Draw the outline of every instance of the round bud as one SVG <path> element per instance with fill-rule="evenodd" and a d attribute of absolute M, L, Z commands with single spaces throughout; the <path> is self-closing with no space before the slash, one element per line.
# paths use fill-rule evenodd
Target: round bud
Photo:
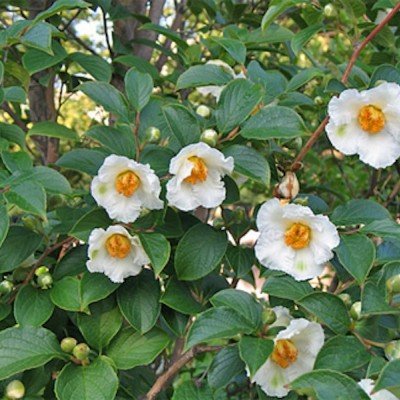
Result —
<path fill-rule="evenodd" d="M 35 270 L 35 274 L 38 278 L 41 275 L 45 274 L 49 272 L 49 268 L 45 266 L 41 266 L 39 267 Z"/>
<path fill-rule="evenodd" d="M 340 293 L 338 297 L 344 302 L 347 308 L 350 308 L 352 304 L 352 300 L 350 295 L 347 293 Z"/>
<path fill-rule="evenodd" d="M 43 289 L 49 289 L 53 283 L 53 279 L 50 273 L 44 273 L 46 274 L 42 274 L 37 278 L 37 282 L 39 286 Z"/>
<path fill-rule="evenodd" d="M 300 187 L 299 184 L 298 180 L 295 173 L 291 171 L 286 171 L 285 175 L 277 187 L 277 191 L 280 197 L 287 199 L 292 199 L 296 197 L 299 192 Z"/>
<path fill-rule="evenodd" d="M 323 105 L 324 103 L 324 101 L 322 97 L 320 96 L 316 96 L 314 99 L 314 104 L 319 105 Z"/>
<path fill-rule="evenodd" d="M 2 280 L 4 281 L 0 282 L 0 294 L 3 295 L 10 294 L 14 287 L 14 285 L 11 281 L 7 280 Z"/>
<path fill-rule="evenodd" d="M 328 18 L 330 18 L 336 16 L 336 10 L 334 6 L 330 3 L 324 7 L 324 16 Z"/>
<path fill-rule="evenodd" d="M 386 286 L 389 293 L 397 294 L 400 293 L 400 274 L 393 276 L 386 281 Z"/>
<path fill-rule="evenodd" d="M 62 350 L 67 353 L 72 353 L 72 352 L 77 345 L 77 341 L 75 338 L 69 337 L 63 338 L 60 344 Z"/>
<path fill-rule="evenodd" d="M 205 143 L 213 147 L 217 144 L 218 136 L 217 132 L 213 129 L 207 129 L 202 132 L 200 140 Z"/>
<path fill-rule="evenodd" d="M 146 129 L 146 138 L 149 143 L 158 143 L 161 138 L 161 132 L 157 127 L 151 126 Z"/>
<path fill-rule="evenodd" d="M 72 352 L 74 357 L 82 361 L 87 359 L 90 353 L 90 349 L 88 345 L 84 343 L 80 343 L 73 348 L 73 352 Z"/>
<path fill-rule="evenodd" d="M 272 324 L 276 321 L 277 317 L 276 314 L 273 309 L 269 308 L 265 308 L 262 312 L 262 320 L 263 324 L 268 325 Z"/>
<path fill-rule="evenodd" d="M 359 320 L 361 316 L 361 303 L 362 302 L 358 301 L 354 303 L 353 303 L 350 309 L 350 313 L 351 317 L 355 320 Z"/>
<path fill-rule="evenodd" d="M 17 380 L 13 380 L 6 386 L 5 393 L 6 397 L 12 399 L 21 399 L 24 397 L 25 393 L 25 387 L 23 383 L 21 381 Z"/>
<path fill-rule="evenodd" d="M 197 107 L 196 112 L 198 115 L 204 118 L 208 118 L 211 114 L 211 112 L 210 108 L 204 105 L 201 105 Z"/>
<path fill-rule="evenodd" d="M 397 360 L 395 359 L 400 359 L 400 341 L 398 340 L 397 340 L 389 342 L 385 347 L 384 350 L 386 358 L 390 361 Z"/>

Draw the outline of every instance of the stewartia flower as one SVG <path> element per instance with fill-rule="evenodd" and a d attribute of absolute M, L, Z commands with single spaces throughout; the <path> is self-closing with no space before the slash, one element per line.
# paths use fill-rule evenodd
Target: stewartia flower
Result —
<path fill-rule="evenodd" d="M 197 143 L 185 147 L 171 160 L 169 172 L 175 176 L 167 183 L 167 199 L 170 205 L 174 206 L 181 210 L 186 211 L 193 210 L 200 206 L 207 208 L 212 208 L 220 205 L 226 197 L 226 191 L 224 183 L 222 180 L 223 175 L 233 172 L 234 162 L 232 157 L 225 158 L 221 152 L 204 143 Z"/>
<path fill-rule="evenodd" d="M 279 332 L 274 341 L 274 349 L 270 356 L 267 360 L 256 373 L 252 381 L 257 383 L 268 396 L 275 396 L 280 398 L 286 396 L 290 390 L 284 387 L 301 375 L 311 371 L 313 368 L 316 357 L 324 342 L 324 333 L 320 324 L 306 320 L 301 318 L 292 320 L 287 328 Z"/>
<path fill-rule="evenodd" d="M 256 257 L 262 265 L 271 269 L 283 271 L 292 276 L 297 280 L 304 280 L 313 278 L 321 274 L 325 263 L 333 257 L 332 249 L 338 246 L 340 240 L 336 227 L 329 221 L 328 217 L 321 215 L 315 215 L 309 207 L 293 204 L 282 206 L 278 199 L 271 199 L 262 205 L 257 216 L 257 226 L 260 232 L 255 248 Z"/>
<path fill-rule="evenodd" d="M 339 97 L 332 98 L 327 109 L 331 120 L 326 127 L 326 131 L 331 142 L 338 150 L 347 155 L 358 154 L 362 162 L 377 168 L 382 168 L 392 165 L 400 156 L 400 88 L 398 84 L 385 82 L 377 87 L 360 92 L 355 89 L 344 90 Z"/>
<path fill-rule="evenodd" d="M 377 392 L 373 394 L 372 393 L 374 385 L 374 381 L 370 379 L 363 379 L 358 383 L 361 388 L 367 393 L 370 399 L 375 400 L 398 400 L 398 398 L 390 392 L 389 391 L 384 389 Z"/>
<path fill-rule="evenodd" d="M 159 198 L 161 188 L 159 180 L 152 169 L 147 165 L 140 164 L 123 156 L 111 155 L 105 159 L 103 164 L 100 168 L 97 175 L 93 180 L 91 186 L 91 192 L 98 205 L 104 207 L 111 218 L 125 223 L 134 222 L 138 217 L 143 208 L 152 209 L 159 209 L 163 208 L 163 203 Z"/>
<path fill-rule="evenodd" d="M 141 271 L 143 266 L 149 263 L 149 259 L 142 246 L 138 237 L 132 237 L 124 227 L 117 225 L 107 227 L 107 230 L 99 228 L 92 231 L 89 238 L 89 242 L 88 255 L 89 259 L 86 264 L 89 271 L 103 273 L 109 277 L 111 281 L 118 283 L 123 282 L 126 277 L 138 275 Z"/>

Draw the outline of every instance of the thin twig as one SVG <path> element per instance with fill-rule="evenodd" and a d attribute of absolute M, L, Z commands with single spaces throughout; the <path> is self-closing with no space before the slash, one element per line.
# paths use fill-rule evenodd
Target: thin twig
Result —
<path fill-rule="evenodd" d="M 110 39 L 108 33 L 108 31 L 106 14 L 102 9 L 102 15 L 104 32 L 107 46 L 109 52 L 110 58 L 112 58 L 114 57 L 114 53 L 111 44 Z"/>
<path fill-rule="evenodd" d="M 80 38 L 78 37 L 72 29 L 73 28 L 69 27 L 66 30 L 66 31 L 70 37 L 82 47 L 94 55 L 99 56 L 99 54 L 86 43 Z"/>

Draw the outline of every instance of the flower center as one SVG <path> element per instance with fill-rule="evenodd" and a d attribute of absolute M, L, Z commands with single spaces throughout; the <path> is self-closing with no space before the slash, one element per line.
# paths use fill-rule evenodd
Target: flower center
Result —
<path fill-rule="evenodd" d="M 292 341 L 286 339 L 282 339 L 276 341 L 273 351 L 271 355 L 271 359 L 282 368 L 286 368 L 292 364 L 297 360 L 298 355 L 298 351 Z"/>
<path fill-rule="evenodd" d="M 140 178 L 132 171 L 128 170 L 128 171 L 123 172 L 118 175 L 115 181 L 115 187 L 117 192 L 127 197 L 131 197 L 138 188 L 140 184 Z"/>
<path fill-rule="evenodd" d="M 369 133 L 374 134 L 378 133 L 384 128 L 385 124 L 385 116 L 381 109 L 373 105 L 368 105 L 362 107 L 359 112 L 358 117 L 358 122 L 361 128 L 365 131 Z"/>
<path fill-rule="evenodd" d="M 311 238 L 311 231 L 310 227 L 302 223 L 294 223 L 287 229 L 284 235 L 284 240 L 286 245 L 291 247 L 296 250 L 302 249 L 308 246 L 310 242 Z"/>
<path fill-rule="evenodd" d="M 184 181 L 191 184 L 195 184 L 199 182 L 203 182 L 207 179 L 208 173 L 208 169 L 202 158 L 200 158 L 196 156 L 193 156 L 188 159 L 193 165 L 191 172 L 191 175 L 185 178 Z"/>
<path fill-rule="evenodd" d="M 126 258 L 129 253 L 131 249 L 131 243 L 128 237 L 124 235 L 120 234 L 114 234 L 107 239 L 105 244 L 108 254 L 112 257 L 121 259 Z"/>

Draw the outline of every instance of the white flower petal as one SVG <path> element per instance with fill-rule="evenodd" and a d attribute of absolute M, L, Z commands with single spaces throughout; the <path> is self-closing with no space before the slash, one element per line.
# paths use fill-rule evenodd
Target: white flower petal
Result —
<path fill-rule="evenodd" d="M 252 381 L 258 384 L 265 393 L 269 396 L 274 396 L 280 398 L 285 397 L 289 393 L 289 389 L 284 387 L 290 382 L 285 373 L 285 370 L 269 359 L 268 359 L 264 365 L 256 372 Z"/>
<path fill-rule="evenodd" d="M 334 147 L 346 155 L 352 155 L 357 153 L 358 147 L 358 143 L 361 139 L 363 137 L 364 133 L 355 121 L 343 124 L 337 124 L 331 119 L 327 125 L 325 129 L 328 137 Z"/>
<path fill-rule="evenodd" d="M 357 119 L 360 108 L 367 103 L 367 101 L 362 94 L 355 89 L 344 90 L 338 97 L 333 97 L 330 101 L 328 107 L 328 113 L 331 120 L 338 126 L 350 123 L 352 120 Z"/>
<path fill-rule="evenodd" d="M 281 306 L 276 306 L 271 309 L 275 312 L 276 316 L 276 320 L 272 325 L 271 323 L 270 327 L 287 327 L 290 323 L 290 322 L 293 318 L 290 313 L 290 311 L 288 308 Z"/>
<path fill-rule="evenodd" d="M 398 400 L 398 398 L 390 392 L 387 390 L 381 390 L 373 394 L 371 394 L 373 390 L 374 386 L 374 381 L 370 379 L 362 379 L 358 384 L 369 396 L 371 400 Z"/>

